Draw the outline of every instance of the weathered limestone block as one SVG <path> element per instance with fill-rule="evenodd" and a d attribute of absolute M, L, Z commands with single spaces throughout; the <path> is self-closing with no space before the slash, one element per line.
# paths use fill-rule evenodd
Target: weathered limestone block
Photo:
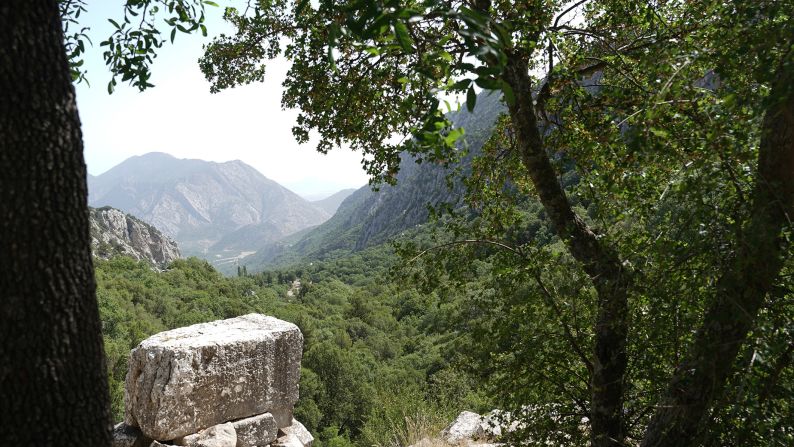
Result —
<path fill-rule="evenodd" d="M 273 415 L 269 413 L 263 414 L 239 420 L 232 422 L 237 435 L 237 447 L 251 447 L 264 446 L 268 445 L 277 438 L 279 428 Z"/>
<path fill-rule="evenodd" d="M 213 426 L 194 434 L 179 438 L 174 441 L 176 445 L 191 447 L 235 447 L 237 444 L 237 439 L 236 430 L 230 422 Z"/>
<path fill-rule="evenodd" d="M 231 319 L 201 324 L 160 333 L 145 340 L 131 352 L 125 390 L 125 423 L 140 428 L 145 435 L 155 440 L 169 440 L 185 436 L 217 424 L 268 412 L 275 409 L 291 409 L 297 400 L 302 352 L 302 335 L 296 325 L 256 313 Z"/>
<path fill-rule="evenodd" d="M 292 424 L 288 427 L 281 428 L 281 436 L 271 445 L 274 447 L 311 447 L 314 439 L 310 432 L 303 426 L 303 424 L 293 419 Z"/>
<path fill-rule="evenodd" d="M 112 447 L 147 447 L 151 444 L 152 440 L 145 437 L 138 428 L 130 426 L 124 423 L 120 423 L 113 426 L 112 437 Z"/>
<path fill-rule="evenodd" d="M 441 437 L 450 444 L 457 444 L 463 441 L 474 440 L 488 439 L 492 437 L 492 432 L 486 420 L 479 414 L 468 411 L 462 411 L 452 423 L 441 432 Z"/>

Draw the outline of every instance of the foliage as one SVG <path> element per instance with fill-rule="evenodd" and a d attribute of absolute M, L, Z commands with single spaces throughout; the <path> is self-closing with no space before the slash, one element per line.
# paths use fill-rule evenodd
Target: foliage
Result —
<path fill-rule="evenodd" d="M 577 442 L 582 416 L 590 416 L 592 443 L 606 445 L 671 435 L 687 446 L 708 438 L 790 443 L 791 428 L 778 430 L 748 421 L 742 402 L 776 421 L 785 418 L 786 403 L 764 404 L 747 396 L 764 394 L 763 376 L 778 384 L 785 368 L 759 365 L 757 358 L 775 358 L 771 365 L 790 363 L 788 323 L 773 316 L 791 315 L 790 258 L 790 173 L 760 163 L 779 152 L 791 160 L 791 141 L 783 139 L 792 91 L 792 3 L 774 1 L 637 2 L 618 0 L 600 2 L 364 1 L 266 2 L 246 13 L 227 12 L 238 34 L 217 39 L 200 64 L 216 90 L 262 78 L 265 60 L 283 54 L 292 62 L 282 103 L 301 111 L 294 132 L 300 142 L 316 130 L 321 153 L 344 143 L 365 154 L 365 165 L 375 181 L 393 181 L 403 153 L 447 164 L 462 158 L 454 143 L 465 133 L 449 123 L 438 107 L 441 93 L 466 94 L 466 108 L 476 108 L 475 87 L 501 91 L 510 111 L 466 178 L 468 207 L 441 221 L 444 227 L 432 245 L 408 244 L 402 253 L 418 266 L 412 278 L 440 294 L 470 294 L 475 305 L 459 319 L 494 336 L 495 343 L 482 350 L 496 356 L 495 376 L 518 414 L 525 405 L 539 405 L 555 416 L 526 426 L 537 436 Z M 527 75 L 543 69 L 542 80 Z"/>
<path fill-rule="evenodd" d="M 172 44 L 176 37 L 177 31 L 188 34 L 199 31 L 207 37 L 204 12 L 205 5 L 218 6 L 215 2 L 207 0 L 125 0 L 121 19 L 107 18 L 115 29 L 99 46 L 106 47 L 103 57 L 112 75 L 107 87 L 109 93 L 113 93 L 118 78 L 142 91 L 154 85 L 149 82 L 151 75 L 151 66 L 158 50 L 167 41 L 157 24 L 162 21 L 170 31 L 169 39 Z M 87 81 L 86 73 L 82 68 L 84 62 L 83 57 L 86 51 L 86 43 L 91 44 L 87 26 L 73 32 L 73 27 L 79 26 L 79 17 L 86 11 L 87 5 L 85 0 L 58 0 L 65 35 L 67 55 L 73 80 L 77 82 Z"/>
<path fill-rule="evenodd" d="M 465 406 L 477 400 L 482 408 L 488 408 L 487 398 L 470 398 L 475 386 L 454 372 L 453 354 L 446 346 L 453 340 L 467 335 L 452 331 L 436 332 L 426 318 L 418 318 L 433 306 L 433 299 L 427 299 L 411 316 L 404 312 L 404 302 L 417 296 L 415 291 L 388 282 L 383 275 L 388 266 L 371 262 L 379 256 L 373 253 L 370 257 L 343 258 L 310 265 L 298 265 L 289 269 L 230 277 L 221 276 L 207 262 L 194 258 L 176 261 L 164 272 L 156 272 L 145 263 L 122 257 L 95 261 L 98 297 L 103 328 L 114 417 L 118 420 L 123 416 L 123 388 L 129 351 L 145 338 L 163 330 L 255 312 L 268 314 L 296 323 L 304 334 L 304 354 L 301 382 L 301 397 L 294 413 L 319 440 L 319 445 L 394 445 L 393 440 L 411 437 L 410 431 L 420 429 L 395 416 L 404 412 L 413 418 L 411 424 L 420 424 L 424 433 L 438 430 Z M 287 294 L 292 278 L 300 277 L 305 289 L 293 296 Z M 395 261 L 387 245 L 371 249 L 380 252 L 381 263 Z M 454 386 L 462 393 L 452 393 L 446 386 L 457 381 L 467 383 Z"/>

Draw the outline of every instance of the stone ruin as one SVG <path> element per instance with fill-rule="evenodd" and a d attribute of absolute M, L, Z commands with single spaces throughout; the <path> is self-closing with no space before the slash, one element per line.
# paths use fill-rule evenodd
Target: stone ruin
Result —
<path fill-rule="evenodd" d="M 115 426 L 113 432 L 113 447 L 154 447 L 168 445 L 195 447 L 310 447 L 314 438 L 293 416 L 293 409 L 298 397 L 303 337 L 296 325 L 257 313 L 240 317 L 201 324 L 159 333 L 143 341 L 131 352 L 125 386 L 125 421 Z"/>

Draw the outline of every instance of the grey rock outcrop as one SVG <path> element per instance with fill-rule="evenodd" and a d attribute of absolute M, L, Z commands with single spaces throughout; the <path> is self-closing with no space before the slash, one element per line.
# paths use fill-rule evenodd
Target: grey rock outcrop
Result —
<path fill-rule="evenodd" d="M 164 269 L 169 263 L 181 257 L 179 249 L 174 241 L 152 226 L 131 215 L 110 207 L 90 208 L 90 223 L 92 250 L 95 256 L 104 259 L 119 255 L 129 256 L 137 260 L 147 261 L 158 269 Z"/>
<path fill-rule="evenodd" d="M 143 341 L 131 352 L 125 390 L 125 424 L 139 428 L 144 435 L 159 441 L 196 439 L 190 436 L 212 426 L 227 423 L 234 433 L 240 432 L 235 444 L 241 447 L 248 445 L 266 446 L 275 439 L 277 427 L 290 431 L 295 424 L 291 416 L 298 397 L 298 386 L 302 353 L 302 335 L 296 325 L 275 318 L 256 314 L 249 315 L 163 332 Z M 265 438 L 253 439 L 261 434 Z"/>
<path fill-rule="evenodd" d="M 470 411 L 462 411 L 452 423 L 442 430 L 436 438 L 424 438 L 409 447 L 442 447 L 446 446 L 467 447 L 501 447 L 505 445 L 499 442 L 503 431 L 503 426 L 505 419 L 509 419 L 509 413 L 505 413 L 498 410 L 495 410 L 484 416 Z M 505 430 L 509 432 L 515 429 L 515 425 L 510 423 Z"/>
<path fill-rule="evenodd" d="M 450 444 L 457 444 L 465 440 L 479 440 L 488 439 L 494 437 L 487 422 L 486 418 L 476 413 L 468 411 L 462 411 L 452 423 L 441 432 L 441 437 Z"/>

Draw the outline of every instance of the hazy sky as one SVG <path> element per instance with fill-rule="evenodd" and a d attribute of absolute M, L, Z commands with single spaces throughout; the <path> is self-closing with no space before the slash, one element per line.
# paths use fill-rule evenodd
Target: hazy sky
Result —
<path fill-rule="evenodd" d="M 314 198 L 345 188 L 363 186 L 368 180 L 360 165 L 361 154 L 345 149 L 338 149 L 326 155 L 318 154 L 311 144 L 299 146 L 290 132 L 297 112 L 281 110 L 281 84 L 288 67 L 284 60 L 269 65 L 265 82 L 241 87 L 215 94 L 209 94 L 209 85 L 199 70 L 197 62 L 202 53 L 202 45 L 210 41 L 213 35 L 229 29 L 221 18 L 223 7 L 231 2 L 218 1 L 220 8 L 207 7 L 209 38 L 178 33 L 175 43 L 164 45 L 154 63 L 151 82 L 157 86 L 142 93 L 125 85 L 119 85 L 115 93 L 109 96 L 106 87 L 110 77 L 101 56 L 103 48 L 98 44 L 110 34 L 111 26 L 106 19 L 120 16 L 123 2 L 118 0 L 88 0 L 88 14 L 81 16 L 82 25 L 91 27 L 90 36 L 95 46 L 87 48 L 86 65 L 90 87 L 84 83 L 77 86 L 77 100 L 83 127 L 86 160 L 90 174 L 98 175 L 131 156 L 156 151 L 169 153 L 180 158 L 195 158 L 214 161 L 242 160 L 272 179 L 302 195 Z M 162 28 L 164 35 L 168 37 L 170 30 Z"/>

